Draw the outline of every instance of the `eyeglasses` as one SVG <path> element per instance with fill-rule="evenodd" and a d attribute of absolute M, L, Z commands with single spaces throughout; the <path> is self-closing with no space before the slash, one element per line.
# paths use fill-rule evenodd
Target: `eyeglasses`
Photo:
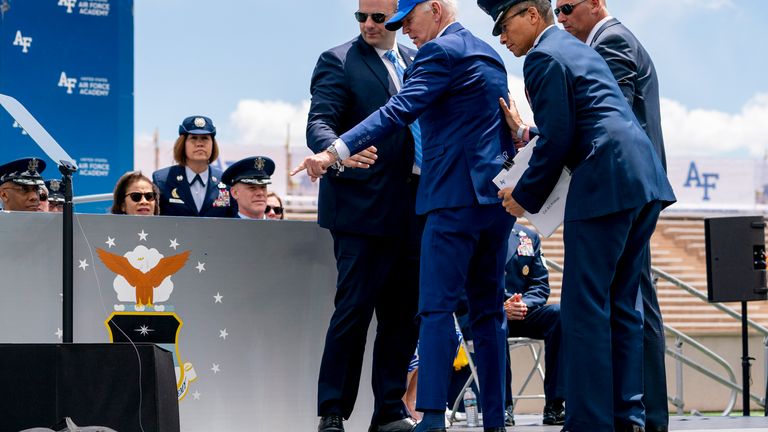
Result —
<path fill-rule="evenodd" d="M 355 19 L 360 23 L 365 23 L 370 15 L 374 23 L 381 24 L 386 20 L 386 14 L 382 13 L 373 13 L 369 14 L 367 13 L 363 13 L 358 11 L 354 13 Z"/>
<path fill-rule="evenodd" d="M 580 1 L 575 3 L 565 4 L 563 6 L 554 9 L 554 15 L 559 16 L 561 12 L 566 16 L 570 15 L 573 11 L 575 6 L 585 2 L 587 0 L 582 0 Z"/>
<path fill-rule="evenodd" d="M 39 196 L 40 201 L 47 201 L 48 199 L 48 195 L 44 193 L 40 193 Z"/>
<path fill-rule="evenodd" d="M 522 15 L 527 12 L 529 8 L 527 7 L 518 11 L 511 15 L 506 18 L 501 22 L 499 27 L 501 31 L 501 33 L 506 33 L 506 23 L 515 17 Z"/>
<path fill-rule="evenodd" d="M 128 197 L 134 202 L 137 203 L 141 202 L 142 197 L 147 200 L 145 201 L 151 202 L 155 201 L 157 195 L 153 192 L 147 192 L 143 193 L 139 192 L 132 192 L 125 195 Z"/>
<path fill-rule="evenodd" d="M 267 205 L 265 209 L 265 213 L 270 213 L 270 211 L 275 211 L 273 212 L 277 215 L 279 215 L 283 214 L 284 208 L 282 207 L 275 206 L 275 207 Z"/>

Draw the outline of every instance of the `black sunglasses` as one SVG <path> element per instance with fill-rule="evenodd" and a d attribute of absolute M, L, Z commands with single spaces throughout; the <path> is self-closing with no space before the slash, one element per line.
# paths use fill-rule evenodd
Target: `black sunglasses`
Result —
<path fill-rule="evenodd" d="M 374 23 L 381 24 L 386 20 L 386 14 L 382 13 L 372 13 L 370 14 L 366 13 L 359 12 L 359 11 L 354 13 L 355 19 L 360 23 L 365 23 L 368 17 L 370 16 Z"/>
<path fill-rule="evenodd" d="M 565 4 L 563 6 L 554 9 L 554 15 L 559 16 L 561 12 L 566 16 L 570 15 L 573 11 L 575 6 L 576 6 L 586 1 L 587 0 L 582 0 L 580 1 L 575 3 Z"/>
<path fill-rule="evenodd" d="M 138 192 L 134 192 L 126 194 L 133 202 L 137 203 L 141 202 L 142 197 L 148 201 L 149 202 L 155 201 L 156 197 L 155 193 L 153 192 L 148 192 L 144 193 Z"/>
<path fill-rule="evenodd" d="M 48 195 L 44 193 L 40 193 L 39 197 L 40 201 L 47 201 L 48 199 Z"/>
<path fill-rule="evenodd" d="M 284 208 L 282 207 L 275 207 L 267 205 L 265 209 L 265 213 L 268 213 L 273 210 L 276 215 L 280 215 L 283 214 Z"/>

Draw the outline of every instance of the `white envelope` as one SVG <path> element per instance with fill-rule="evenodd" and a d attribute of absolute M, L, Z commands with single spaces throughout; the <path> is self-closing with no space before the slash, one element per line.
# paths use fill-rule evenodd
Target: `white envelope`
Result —
<path fill-rule="evenodd" d="M 526 211 L 524 215 L 542 236 L 549 237 L 564 221 L 565 205 L 571 178 L 570 171 L 565 167 L 555 187 L 538 213 L 532 214 Z M 518 182 L 527 168 L 538 138 L 537 136 L 517 153 L 513 160 L 513 165 L 509 168 L 504 168 L 493 180 L 494 184 L 501 189 L 515 186 Z"/>

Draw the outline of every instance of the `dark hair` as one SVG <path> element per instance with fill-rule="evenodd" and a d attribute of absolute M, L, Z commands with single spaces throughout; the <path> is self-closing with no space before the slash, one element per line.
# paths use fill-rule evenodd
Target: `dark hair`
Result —
<path fill-rule="evenodd" d="M 158 187 L 148 178 L 144 176 L 142 172 L 137 170 L 138 171 L 130 171 L 124 174 L 117 182 L 113 194 L 113 204 L 110 213 L 113 214 L 126 214 L 123 208 L 124 204 L 125 204 L 128 187 L 138 181 L 144 180 L 151 184 L 156 197 L 155 201 L 154 214 L 159 216 L 160 212 L 159 196 L 160 196 Z"/>
<path fill-rule="evenodd" d="M 188 134 L 183 134 L 178 137 L 174 145 L 173 152 L 174 159 L 179 165 L 186 166 L 187 160 L 185 145 Z M 209 164 L 214 162 L 219 157 L 219 151 L 217 142 L 215 137 L 211 135 L 212 141 L 212 150 L 211 155 L 208 161 Z"/>
<path fill-rule="evenodd" d="M 284 220 L 285 216 L 285 208 L 282 199 L 274 192 L 270 192 L 267 194 L 267 198 L 271 197 L 275 197 L 278 201 L 280 203 L 280 207 L 283 207 L 283 212 L 280 216 L 279 218 L 280 220 Z"/>
<path fill-rule="evenodd" d="M 520 4 L 526 4 L 527 8 L 532 6 L 537 9 L 540 15 L 544 20 L 547 24 L 554 24 L 554 14 L 550 0 L 526 0 Z"/>

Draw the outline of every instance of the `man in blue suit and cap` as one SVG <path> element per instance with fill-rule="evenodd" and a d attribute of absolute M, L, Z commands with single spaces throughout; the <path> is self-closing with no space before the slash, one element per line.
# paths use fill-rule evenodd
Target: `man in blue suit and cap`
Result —
<path fill-rule="evenodd" d="M 223 172 L 221 180 L 225 184 L 230 187 L 230 193 L 237 203 L 237 217 L 243 219 L 251 219 L 262 220 L 266 219 L 267 195 L 267 185 L 271 184 L 271 177 L 275 169 L 275 163 L 271 158 L 264 156 L 255 156 L 243 159 L 231 165 Z"/>
<path fill-rule="evenodd" d="M 507 94 L 507 75 L 501 58 L 489 45 L 474 36 L 456 21 L 457 6 L 455 0 L 400 0 L 397 13 L 385 24 L 391 30 L 402 29 L 419 49 L 413 63 L 405 72 L 403 88 L 388 103 L 345 133 L 323 152 L 307 158 L 293 173 L 305 169 L 312 178 L 323 176 L 329 166 L 380 142 L 382 138 L 419 120 L 422 150 L 421 177 L 417 195 L 416 212 L 426 216 L 421 253 L 419 305 L 420 335 L 419 347 L 420 367 L 416 409 L 425 414 L 416 431 L 444 431 L 444 414 L 453 360 L 458 342 L 455 334 L 452 314 L 457 308 L 462 292 L 466 290 L 477 358 L 485 431 L 504 431 L 505 317 L 502 308 L 504 295 L 503 278 L 507 239 L 514 221 L 503 209 L 492 181 L 502 167 L 502 153 L 512 151 L 511 133 L 497 107 L 499 94 Z"/>
<path fill-rule="evenodd" d="M 539 138 L 526 171 L 515 186 L 499 191 L 510 214 L 520 215 L 526 210 L 534 214 L 540 210 L 566 166 L 573 173 L 565 209 L 564 247 L 566 258 L 561 302 L 562 356 L 568 366 L 564 372 L 565 398 L 568 404 L 564 430 L 580 432 L 644 431 L 645 419 L 642 374 L 642 313 L 635 309 L 644 262 L 643 252 L 653 232 L 660 210 L 676 200 L 656 151 L 631 110 L 604 60 L 593 50 L 554 25 L 554 17 L 549 0 L 478 0 L 478 5 L 494 19 L 494 33 L 517 57 L 525 55 L 524 78 L 538 130 Z M 601 248 L 589 247 L 597 238 Z"/>
<path fill-rule="evenodd" d="M 45 185 L 44 181 L 41 175 L 46 166 L 45 161 L 32 157 L 15 160 L 0 166 L 0 198 L 3 210 L 10 211 L 39 211 L 40 197 L 40 188 Z"/>

